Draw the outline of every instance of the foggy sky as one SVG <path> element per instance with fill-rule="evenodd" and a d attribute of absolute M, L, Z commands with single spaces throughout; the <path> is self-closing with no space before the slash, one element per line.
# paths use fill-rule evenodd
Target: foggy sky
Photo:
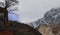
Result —
<path fill-rule="evenodd" d="M 20 11 L 19 13 L 20 17 L 20 20 L 19 21 L 27 23 L 28 22 L 32 22 L 37 20 L 38 19 L 43 17 L 46 12 L 47 11 L 51 9 L 51 8 L 55 8 L 60 6 L 60 0 L 20 0 L 20 6 L 19 4 L 20 9 L 19 7 Z"/>

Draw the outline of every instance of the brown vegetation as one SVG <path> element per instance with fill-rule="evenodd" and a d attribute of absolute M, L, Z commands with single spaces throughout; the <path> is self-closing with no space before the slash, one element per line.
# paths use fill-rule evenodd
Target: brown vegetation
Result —
<path fill-rule="evenodd" d="M 49 25 L 44 24 L 39 27 L 38 31 L 42 33 L 44 35 L 60 35 L 60 24 L 58 23 L 59 24 L 55 23 L 57 24 L 47 24 Z"/>

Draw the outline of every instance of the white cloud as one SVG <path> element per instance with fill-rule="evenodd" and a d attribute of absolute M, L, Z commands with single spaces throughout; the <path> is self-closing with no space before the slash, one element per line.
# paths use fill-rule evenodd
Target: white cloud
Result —
<path fill-rule="evenodd" d="M 47 11 L 52 8 L 57 7 L 59 7 L 60 5 L 60 0 L 20 0 L 20 6 L 19 4 L 20 8 L 20 13 L 19 11 L 20 15 L 20 21 L 23 22 L 29 22 L 34 21 L 39 18 L 42 18 L 46 11 Z"/>

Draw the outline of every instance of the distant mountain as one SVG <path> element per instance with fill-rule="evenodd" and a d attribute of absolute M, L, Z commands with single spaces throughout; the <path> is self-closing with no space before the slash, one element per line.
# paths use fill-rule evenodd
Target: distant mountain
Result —
<path fill-rule="evenodd" d="M 49 23 L 60 23 L 60 8 L 54 8 L 56 9 L 52 8 L 51 10 L 46 12 L 44 16 L 44 20 Z"/>
<path fill-rule="evenodd" d="M 36 21 L 29 23 L 27 24 L 35 28 L 39 27 L 41 24 L 45 24 L 54 23 L 60 23 L 60 8 L 52 8 L 51 10 L 46 12 L 43 18 L 41 18 Z"/>
<path fill-rule="evenodd" d="M 42 19 L 37 19 L 39 20 L 35 21 L 27 24 L 29 25 L 35 28 L 36 28 L 42 24 L 49 24 L 43 19 L 45 18 L 40 18 Z"/>

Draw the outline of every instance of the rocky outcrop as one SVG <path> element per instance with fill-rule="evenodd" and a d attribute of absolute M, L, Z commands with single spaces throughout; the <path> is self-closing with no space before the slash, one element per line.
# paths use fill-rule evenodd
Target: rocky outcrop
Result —
<path fill-rule="evenodd" d="M 39 27 L 38 31 L 42 33 L 42 35 L 60 35 L 60 22 L 59 24 L 55 23 L 53 24 L 47 24 L 49 25 L 44 24 Z"/>

